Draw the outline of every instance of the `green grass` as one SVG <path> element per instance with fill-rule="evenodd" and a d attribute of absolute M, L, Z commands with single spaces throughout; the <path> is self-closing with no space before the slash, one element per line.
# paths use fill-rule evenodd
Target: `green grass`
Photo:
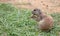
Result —
<path fill-rule="evenodd" d="M 18 9 L 14 7 L 10 4 L 0 4 L 0 36 L 58 36 L 58 35 L 60 31 L 60 26 L 58 22 L 60 22 L 60 14 L 58 13 L 50 14 L 54 19 L 54 29 L 53 29 L 49 32 L 42 32 L 40 29 L 40 32 L 37 28 L 37 22 L 30 18 L 31 14 L 31 11 L 26 9 Z"/>

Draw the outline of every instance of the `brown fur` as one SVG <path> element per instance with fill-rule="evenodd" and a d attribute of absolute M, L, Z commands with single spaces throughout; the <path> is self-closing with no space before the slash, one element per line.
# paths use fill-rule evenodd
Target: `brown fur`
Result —
<path fill-rule="evenodd" d="M 48 30 L 52 28 L 53 26 L 53 20 L 52 16 L 47 15 L 44 13 L 39 9 L 35 9 L 32 11 L 32 14 L 31 18 L 32 18 L 38 22 L 38 28 L 42 30 Z"/>

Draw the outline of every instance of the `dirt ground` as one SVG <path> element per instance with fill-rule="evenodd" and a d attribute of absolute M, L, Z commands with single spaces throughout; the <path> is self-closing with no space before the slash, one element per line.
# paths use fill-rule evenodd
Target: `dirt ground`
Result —
<path fill-rule="evenodd" d="M 14 5 L 18 8 L 24 8 L 31 9 L 38 8 L 45 12 L 51 13 L 56 12 L 60 12 L 60 0 L 0 0 L 0 2 L 9 3 L 13 4 Z"/>

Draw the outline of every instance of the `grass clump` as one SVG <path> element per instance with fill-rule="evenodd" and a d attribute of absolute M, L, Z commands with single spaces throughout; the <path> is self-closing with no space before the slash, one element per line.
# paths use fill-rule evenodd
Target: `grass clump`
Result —
<path fill-rule="evenodd" d="M 17 9 L 11 5 L 9 4 L 0 4 L 0 36 L 58 36 L 60 31 L 60 26 L 58 22 L 60 22 L 60 14 L 55 13 L 53 14 L 49 14 L 53 16 L 52 17 L 54 18 L 54 29 L 53 29 L 49 32 L 48 33 L 46 32 L 38 31 L 36 24 L 37 25 L 36 21 L 34 21 L 34 20 L 30 18 L 31 14 L 31 11 L 26 9 L 19 9 L 21 10 Z"/>

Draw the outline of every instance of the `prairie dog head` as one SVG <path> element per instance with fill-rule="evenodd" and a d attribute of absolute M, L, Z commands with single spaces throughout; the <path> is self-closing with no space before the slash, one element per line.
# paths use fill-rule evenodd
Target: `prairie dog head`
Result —
<path fill-rule="evenodd" d="M 34 9 L 32 12 L 32 16 L 30 17 L 37 21 L 40 21 L 42 19 L 41 15 L 42 13 L 40 9 Z"/>
<path fill-rule="evenodd" d="M 40 9 L 34 9 L 32 12 L 33 15 L 37 15 L 38 16 L 42 13 Z"/>

